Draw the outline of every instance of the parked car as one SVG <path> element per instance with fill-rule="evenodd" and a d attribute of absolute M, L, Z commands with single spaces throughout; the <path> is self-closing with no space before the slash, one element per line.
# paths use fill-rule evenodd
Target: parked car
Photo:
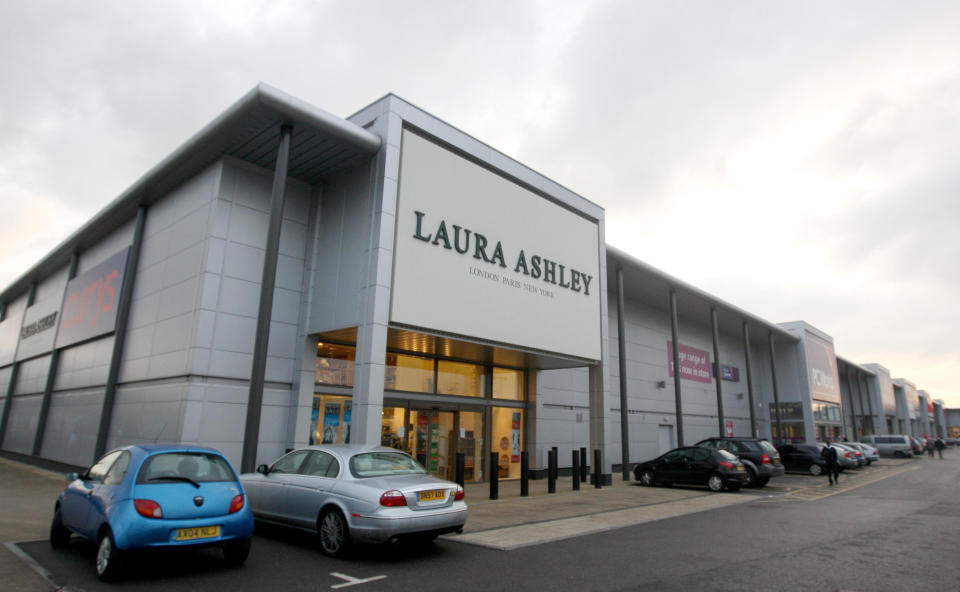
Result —
<path fill-rule="evenodd" d="M 230 564 L 242 564 L 248 556 L 255 521 L 246 502 L 245 491 L 228 459 L 215 449 L 180 445 L 136 445 L 116 449 L 106 454 L 82 474 L 68 473 L 69 484 L 56 500 L 49 538 L 51 545 L 58 548 L 67 546 L 73 533 L 98 544 L 95 564 L 98 577 L 105 582 L 114 579 L 122 572 L 125 555 L 128 551 L 151 548 L 192 548 L 215 545 L 221 547 L 225 561 Z"/>
<path fill-rule="evenodd" d="M 860 439 L 864 443 L 876 447 L 880 456 L 912 457 L 914 453 L 912 443 L 908 435 L 897 434 L 890 434 L 888 435 L 865 435 Z"/>
<path fill-rule="evenodd" d="M 831 442 L 830 446 L 832 446 L 837 452 L 839 466 L 841 470 L 858 468 L 864 464 L 861 453 L 851 448 L 844 446 L 844 443 L 836 442 Z M 824 443 L 817 443 L 821 450 L 827 445 Z"/>
<path fill-rule="evenodd" d="M 468 512 L 463 488 L 456 483 L 431 476 L 418 462 L 405 452 L 381 446 L 346 445 L 342 446 L 312 446 L 292 451 L 270 465 L 259 465 L 256 472 L 240 475 L 248 494 L 253 515 L 260 520 L 319 533 L 321 550 L 329 556 L 341 556 L 355 543 L 380 543 L 404 538 L 428 543 L 441 534 L 463 531 Z"/>
<path fill-rule="evenodd" d="M 737 456 L 744 465 L 748 476 L 746 487 L 764 487 L 772 477 L 782 476 L 785 470 L 781 462 L 780 455 L 774 446 L 767 440 L 745 437 L 713 437 L 700 441 L 695 445 L 713 449 L 727 450 Z"/>
<path fill-rule="evenodd" d="M 816 476 L 824 473 L 825 461 L 820 455 L 820 446 L 803 443 L 794 443 L 792 444 L 784 444 L 777 447 L 782 462 L 786 470 L 792 472 L 805 472 Z"/>
<path fill-rule="evenodd" d="M 911 445 L 914 456 L 922 456 L 925 452 L 925 447 L 923 442 L 919 439 L 914 437 L 910 437 Z"/>
<path fill-rule="evenodd" d="M 843 442 L 844 446 L 852 447 L 861 452 L 865 461 L 868 466 L 873 462 L 879 460 L 879 455 L 876 449 L 870 445 L 859 442 Z"/>
<path fill-rule="evenodd" d="M 695 446 L 673 449 L 652 460 L 640 463 L 634 467 L 634 476 L 642 485 L 651 486 L 657 484 L 670 485 L 674 484 L 705 485 L 712 491 L 720 491 L 725 488 L 732 492 L 737 491 L 748 482 L 746 467 L 735 455 L 725 450 L 707 448 Z"/>

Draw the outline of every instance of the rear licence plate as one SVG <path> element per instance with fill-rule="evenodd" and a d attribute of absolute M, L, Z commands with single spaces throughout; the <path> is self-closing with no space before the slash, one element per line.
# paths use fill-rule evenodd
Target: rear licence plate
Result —
<path fill-rule="evenodd" d="M 446 497 L 446 490 L 435 490 L 423 491 L 419 492 L 419 499 L 421 502 L 425 501 L 429 501 L 444 500 Z"/>
<path fill-rule="evenodd" d="M 738 465 L 737 468 L 737 472 L 746 470 L 744 469 L 746 468 L 742 465 Z"/>
<path fill-rule="evenodd" d="M 220 525 L 215 526 L 184 528 L 177 529 L 176 540 L 181 541 L 208 538 L 212 538 L 220 536 Z"/>

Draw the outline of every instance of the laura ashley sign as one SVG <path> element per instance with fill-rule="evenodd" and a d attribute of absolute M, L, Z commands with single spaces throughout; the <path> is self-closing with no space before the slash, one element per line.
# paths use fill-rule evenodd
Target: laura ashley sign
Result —
<path fill-rule="evenodd" d="M 600 359 L 599 242 L 598 224 L 416 134 L 404 130 L 401 157 L 390 314 L 391 322 L 528 348 L 591 359 Z"/>
<path fill-rule="evenodd" d="M 425 212 L 415 211 L 416 221 L 416 229 L 413 238 L 462 254 L 469 254 L 474 259 L 508 269 L 501 241 L 496 241 L 495 245 L 483 235 L 452 223 L 452 239 L 445 220 L 440 220 L 434 233 L 423 235 Z M 534 279 L 540 279 L 544 282 L 588 296 L 590 295 L 590 286 L 593 276 L 535 254 L 529 257 L 529 263 L 525 251 L 521 249 L 514 260 L 513 272 Z M 498 275 L 471 269 L 471 275 L 477 275 L 490 279 L 501 280 Z M 504 278 L 503 282 L 520 288 L 519 283 L 514 283 Z"/>

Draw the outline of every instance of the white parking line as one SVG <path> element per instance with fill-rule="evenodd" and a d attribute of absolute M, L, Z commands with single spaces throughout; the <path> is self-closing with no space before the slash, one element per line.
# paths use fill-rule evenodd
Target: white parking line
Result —
<path fill-rule="evenodd" d="M 338 584 L 332 585 L 331 588 L 336 589 L 370 582 L 386 578 L 386 575 L 380 575 L 362 579 L 353 577 L 348 575 L 335 572 L 331 572 L 332 577 L 333 576 L 347 581 Z"/>

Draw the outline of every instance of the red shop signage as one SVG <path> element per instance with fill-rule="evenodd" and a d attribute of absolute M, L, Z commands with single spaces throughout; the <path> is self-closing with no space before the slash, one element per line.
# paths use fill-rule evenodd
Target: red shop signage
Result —
<path fill-rule="evenodd" d="M 112 332 L 115 328 L 119 301 L 129 248 L 121 251 L 69 282 L 62 307 L 62 314 L 55 347 L 61 348 Z"/>

